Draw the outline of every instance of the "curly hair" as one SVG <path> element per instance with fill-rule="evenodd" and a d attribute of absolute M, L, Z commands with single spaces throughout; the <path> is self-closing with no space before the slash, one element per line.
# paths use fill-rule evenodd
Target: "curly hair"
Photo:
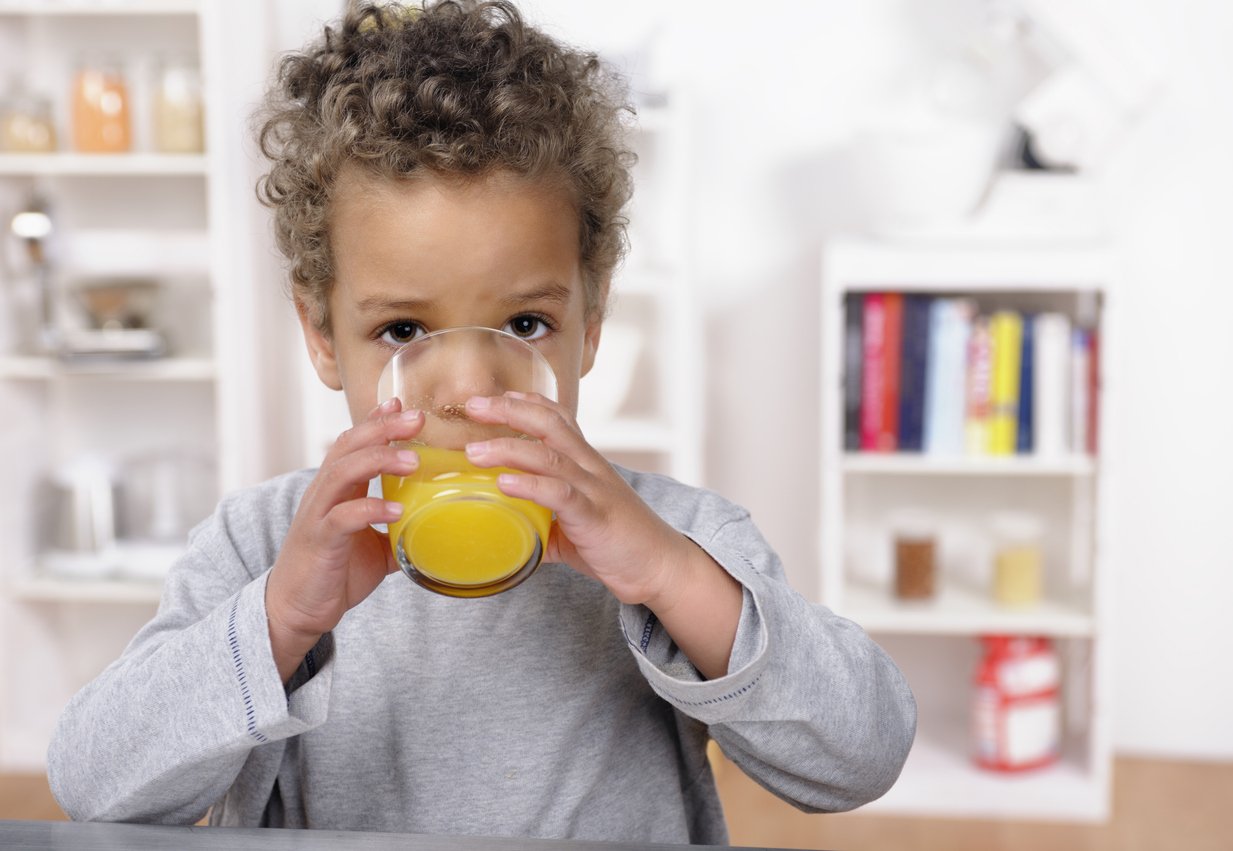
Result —
<path fill-rule="evenodd" d="M 626 140 L 623 113 L 632 113 L 622 80 L 593 54 L 571 49 L 529 26 L 509 1 L 441 0 L 421 7 L 353 3 L 337 27 L 326 27 L 322 38 L 283 59 L 259 115 L 259 144 L 272 166 L 256 187 L 261 202 L 273 210 L 277 243 L 288 262 L 292 294 L 320 329 L 329 332 L 328 296 L 335 276 L 330 237 L 330 208 L 336 182 L 344 168 L 358 166 L 384 179 L 402 179 L 425 173 L 435 176 L 478 177 L 504 170 L 530 178 L 556 181 L 569 189 L 579 216 L 580 248 L 587 315 L 603 315 L 610 277 L 626 251 L 626 220 L 621 211 L 631 195 L 633 154 Z"/>

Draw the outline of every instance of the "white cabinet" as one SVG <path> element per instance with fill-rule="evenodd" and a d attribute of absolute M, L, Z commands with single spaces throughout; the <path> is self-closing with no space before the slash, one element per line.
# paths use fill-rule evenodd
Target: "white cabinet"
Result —
<path fill-rule="evenodd" d="M 910 293 L 971 299 L 983 314 L 999 309 L 1057 313 L 1098 327 L 1102 351 L 1107 351 L 1114 324 L 1115 265 L 1102 245 L 992 243 L 954 239 L 934 244 L 839 240 L 826 247 L 822 267 L 822 423 L 820 553 L 822 602 L 867 629 L 898 662 L 915 691 L 919 708 L 918 737 L 899 782 L 872 810 L 953 817 L 1098 820 L 1108 816 L 1110 795 L 1110 571 L 1101 554 L 1109 473 L 1101 452 L 1071 451 L 1046 456 L 1030 453 L 993 456 L 845 450 L 845 303 L 868 293 Z M 980 655 L 980 635 L 1040 635 L 1052 639 L 1061 659 L 1061 758 L 1049 767 L 1003 775 L 976 767 L 972 758 L 972 682 Z M 991 589 L 993 559 L 990 529 L 995 513 L 1007 510 L 1031 513 L 1043 523 L 1043 595 L 1037 604 L 1011 608 L 995 602 Z M 938 574 L 932 599 L 903 601 L 894 594 L 892 540 L 896 518 L 926 511 L 935 541 Z M 1102 363 L 1097 403 L 1106 411 L 1112 382 Z M 1098 418 L 1098 448 L 1106 448 L 1109 430 Z"/>
<path fill-rule="evenodd" d="M 0 2 L 0 80 L 19 86 L 47 99 L 58 139 L 53 151 L 0 150 L 0 206 L 4 261 L 0 269 L 0 457 L 0 668 L 0 768 L 39 768 L 51 728 L 63 702 L 116 655 L 154 610 L 162 574 L 183 545 L 185 529 L 207 515 L 222 492 L 261 476 L 262 443 L 254 421 L 255 370 L 244 368 L 255 352 L 253 272 L 237 274 L 250 238 L 243 199 L 253 194 L 241 145 L 236 68 L 223 66 L 222 19 L 230 5 L 192 0 L 60 0 L 56 2 Z M 71 106 L 74 68 L 81 57 L 112 56 L 126 81 L 132 143 L 125 153 L 82 153 L 73 148 Z M 80 340 L 65 354 L 66 329 L 90 329 L 81 296 L 118 284 L 148 300 L 144 325 L 160 333 L 165 349 L 157 356 L 100 357 L 82 354 Z M 200 152 L 161 153 L 153 127 L 157 68 L 168 55 L 198 67 L 205 122 Z M 50 214 L 49 277 L 56 287 L 57 346 L 41 345 L 37 265 L 9 224 L 35 201 Z M 88 547 L 75 537 L 83 520 L 71 512 L 87 508 L 96 524 L 111 525 L 115 540 Z M 74 484 L 97 473 L 105 484 L 85 506 L 48 484 L 58 478 Z"/>

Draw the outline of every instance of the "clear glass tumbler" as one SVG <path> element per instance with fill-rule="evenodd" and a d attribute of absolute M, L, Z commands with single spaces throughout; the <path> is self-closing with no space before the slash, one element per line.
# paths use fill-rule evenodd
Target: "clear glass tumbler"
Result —
<path fill-rule="evenodd" d="M 442 330 L 418 337 L 396 351 L 379 380 L 378 401 L 399 397 L 404 410 L 415 408 L 425 412 L 425 428 L 408 446 L 419 455 L 419 469 L 409 476 L 382 475 L 383 497 L 404 504 L 404 514 L 388 528 L 392 551 L 404 573 L 422 587 L 451 597 L 483 597 L 517 586 L 534 572 L 542 560 L 552 520 L 551 511 L 533 502 L 504 495 L 497 486 L 497 475 L 512 471 L 505 467 L 483 468 L 470 463 L 463 452 L 466 443 L 503 437 L 531 439 L 506 427 L 479 423 L 466 416 L 465 401 L 472 396 L 496 396 L 510 390 L 538 394 L 555 401 L 558 387 L 550 364 L 533 345 L 514 335 L 491 328 L 469 326 Z"/>

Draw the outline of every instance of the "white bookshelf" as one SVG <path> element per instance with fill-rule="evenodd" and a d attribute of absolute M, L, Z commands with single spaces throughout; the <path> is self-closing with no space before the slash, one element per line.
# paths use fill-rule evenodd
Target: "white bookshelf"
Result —
<path fill-rule="evenodd" d="M 1114 321 L 1116 266 L 1104 245 L 964 241 L 953 236 L 942 243 L 839 239 L 826 245 L 822 262 L 821 464 L 820 583 L 822 602 L 862 625 L 897 660 L 917 695 L 920 717 L 916 742 L 896 787 L 870 807 L 882 812 L 953 817 L 1098 821 L 1108 817 L 1110 802 L 1110 572 L 1101 547 L 1110 472 L 1100 460 L 1082 452 L 1058 456 L 936 457 L 920 453 L 878 453 L 844 450 L 844 308 L 849 294 L 894 292 L 973 297 L 983 313 L 998 307 L 1053 310 L 1098 321 L 1102 351 L 1107 352 Z M 1063 756 L 1055 765 L 1014 775 L 986 771 L 972 763 L 968 709 L 980 635 L 1023 634 L 1052 637 L 1063 659 Z M 988 517 L 997 509 L 1030 510 L 1045 522 L 1045 591 L 1041 603 L 1021 610 L 997 605 L 989 589 Z M 923 508 L 932 516 L 939 542 L 937 592 L 928 601 L 904 601 L 893 597 L 891 535 L 896 514 Z M 1108 359 L 1102 358 L 1101 411 L 1110 411 Z M 1100 417 L 1099 447 L 1107 446 L 1109 427 Z"/>
<path fill-rule="evenodd" d="M 256 206 L 242 127 L 258 62 L 265 74 L 265 32 L 242 3 L 190 0 L 0 0 L 0 71 L 51 99 L 60 150 L 44 154 L 0 152 L 0 225 L 7 240 L 9 220 L 35 192 L 50 201 L 54 228 L 53 272 L 61 288 L 83 279 L 121 276 L 157 280 L 161 300 L 155 315 L 171 349 L 167 357 L 129 360 L 65 359 L 32 351 L 11 329 L 29 321 L 17 295 L 31 286 L 18 269 L 0 265 L 0 319 L 10 331 L 0 342 L 0 473 L 7 485 L 0 497 L 0 770 L 40 770 L 50 731 L 63 703 L 117 655 L 152 613 L 161 593 L 161 576 L 177 555 L 177 547 L 121 537 L 114 549 L 86 556 L 48 551 L 40 489 L 51 474 L 84 455 L 105 459 L 118 472 L 155 454 L 206 460 L 191 486 L 211 505 L 221 493 L 263 476 L 268 441 L 260 419 L 260 335 L 253 327 L 261 288 L 251 257 L 264 249 L 264 233 L 252 227 L 246 205 Z M 68 103 L 73 62 L 87 50 L 103 50 L 120 57 L 132 100 L 133 151 L 125 154 L 93 155 L 69 151 Z M 199 154 L 163 154 L 152 150 L 152 79 L 159 55 L 195 56 L 202 70 L 206 152 Z"/>

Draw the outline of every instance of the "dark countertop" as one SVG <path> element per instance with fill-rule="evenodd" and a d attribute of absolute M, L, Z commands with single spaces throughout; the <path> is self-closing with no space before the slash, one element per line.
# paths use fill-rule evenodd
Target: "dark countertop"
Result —
<path fill-rule="evenodd" d="M 146 849 L 167 849 L 191 851 L 349 851 L 511 851 L 680 851 L 691 846 L 535 839 L 489 838 L 314 830 L 248 829 L 38 821 L 0 820 L 0 849 L 7 851 L 142 851 Z"/>

